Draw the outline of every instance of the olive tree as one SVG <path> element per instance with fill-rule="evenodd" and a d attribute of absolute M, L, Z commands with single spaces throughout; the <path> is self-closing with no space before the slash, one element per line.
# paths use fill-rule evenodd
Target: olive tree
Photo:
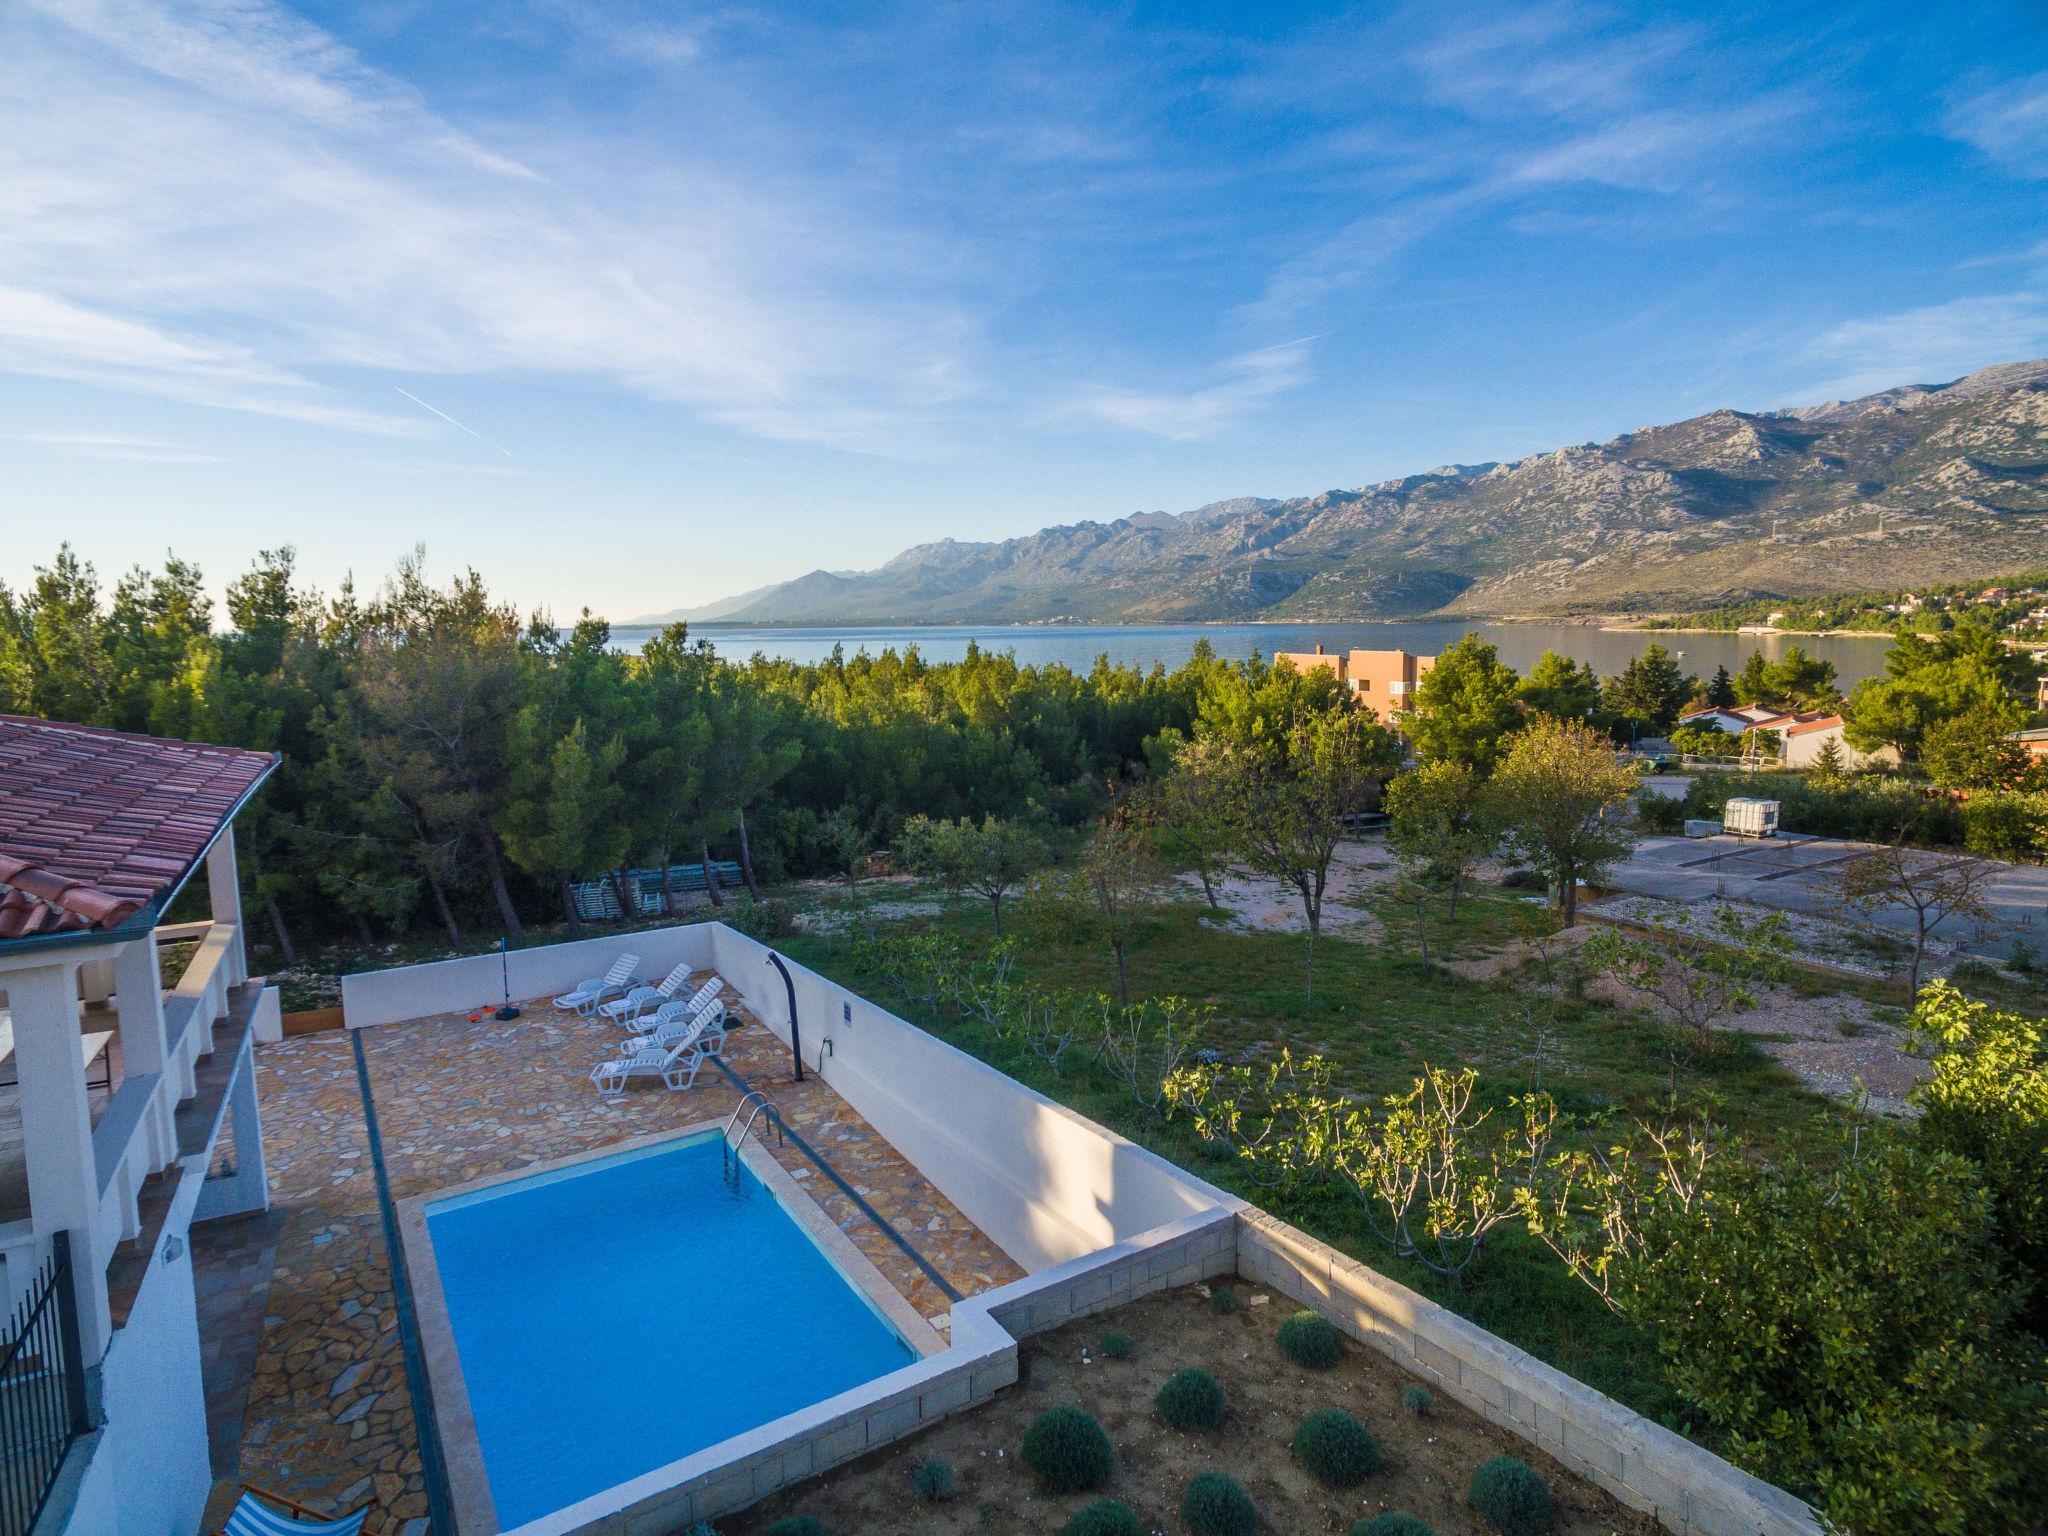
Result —
<path fill-rule="evenodd" d="M 1906 846 L 1907 831 L 1903 828 L 1896 839 L 1850 861 L 1840 869 L 1839 892 L 1844 903 L 1870 916 L 1892 908 L 1904 908 L 1913 919 L 1913 945 L 1908 965 L 1908 991 L 1917 996 L 1928 942 L 1942 923 L 1950 918 L 1989 920 L 1990 912 L 1983 899 L 1983 889 L 1999 871 L 2000 865 L 1971 857 L 1926 855 Z"/>
<path fill-rule="evenodd" d="M 1003 904 L 1048 859 L 1044 839 L 1030 822 L 987 816 L 978 824 L 968 817 L 950 821 L 914 816 L 906 824 L 898 846 L 912 871 L 935 875 L 953 890 L 974 892 L 990 903 L 995 934 L 1001 937 Z"/>
<path fill-rule="evenodd" d="M 1459 896 L 1473 868 L 1495 851 L 1501 835 L 1492 800 L 1481 793 L 1481 781 L 1472 770 L 1455 761 L 1440 760 L 1394 778 L 1387 786 L 1385 800 L 1391 819 L 1387 843 L 1416 878 L 1447 890 L 1449 919 L 1455 920 Z"/>
<path fill-rule="evenodd" d="M 1487 788 L 1489 804 L 1506 838 L 1552 876 L 1565 926 L 1576 923 L 1578 884 L 1628 852 L 1636 840 L 1623 815 L 1640 777 L 1606 736 L 1578 722 L 1536 714 L 1512 739 Z"/>
<path fill-rule="evenodd" d="M 1306 993 L 1312 1002 L 1315 946 L 1320 933 L 1332 862 L 1354 814 L 1367 809 L 1400 760 L 1399 738 L 1376 721 L 1369 710 L 1347 708 L 1298 720 L 1281 747 L 1240 746 L 1223 754 L 1222 796 L 1241 856 L 1250 868 L 1291 888 L 1302 903 L 1307 932 Z"/>
<path fill-rule="evenodd" d="M 1131 1007 L 1126 954 L 1132 941 L 1158 915 L 1166 876 L 1143 831 L 1114 808 L 1070 865 L 1047 871 L 1032 881 L 1025 898 L 1028 919 L 1047 933 L 1107 942 L 1113 957 L 1120 1005 Z"/>

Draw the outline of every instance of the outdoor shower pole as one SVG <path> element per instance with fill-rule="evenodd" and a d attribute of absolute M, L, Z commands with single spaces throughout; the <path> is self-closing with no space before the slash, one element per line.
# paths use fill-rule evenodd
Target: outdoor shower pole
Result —
<path fill-rule="evenodd" d="M 782 976 L 788 993 L 792 1053 L 795 1061 L 795 1081 L 800 1082 L 804 1081 L 804 1066 L 801 1055 L 800 1035 L 795 992 L 792 978 L 779 954 L 770 949 L 766 956 Z"/>

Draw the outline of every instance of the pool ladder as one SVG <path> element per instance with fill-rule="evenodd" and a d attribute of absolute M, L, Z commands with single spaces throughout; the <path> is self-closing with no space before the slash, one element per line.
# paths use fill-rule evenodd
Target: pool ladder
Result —
<path fill-rule="evenodd" d="M 757 1120 L 765 1114 L 769 1123 L 776 1129 L 779 1145 L 784 1143 L 785 1124 L 781 1113 L 760 1089 L 750 1089 L 738 1103 L 727 1122 L 722 1139 L 722 1163 L 725 1179 L 729 1186 L 738 1188 L 741 1164 L 739 1154 L 748 1134 L 754 1131 Z"/>

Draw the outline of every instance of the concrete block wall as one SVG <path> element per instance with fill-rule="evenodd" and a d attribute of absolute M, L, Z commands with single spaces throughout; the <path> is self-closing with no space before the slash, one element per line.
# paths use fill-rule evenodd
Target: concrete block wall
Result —
<path fill-rule="evenodd" d="M 1821 1536 L 1822 1528 L 1811 1510 L 1800 1501 L 1519 1350 L 1481 1328 L 1262 1211 L 1246 1207 L 1234 1219 L 1238 1272 L 1324 1315 L 1350 1336 L 1378 1350 L 1464 1405 L 1527 1441 L 1680 1536 Z"/>
<path fill-rule="evenodd" d="M 1162 1290 L 1232 1274 L 1238 1264 L 1234 1204 L 1194 1215 L 983 1294 L 964 1306 L 980 1307 L 1011 1336 L 1019 1339 L 1056 1328 L 1076 1318 L 1106 1311 Z"/>

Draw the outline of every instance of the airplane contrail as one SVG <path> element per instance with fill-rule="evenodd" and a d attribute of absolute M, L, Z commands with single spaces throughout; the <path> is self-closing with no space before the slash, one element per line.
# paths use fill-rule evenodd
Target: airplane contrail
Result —
<path fill-rule="evenodd" d="M 393 385 L 398 393 L 435 415 L 455 426 L 460 430 L 478 439 L 515 462 L 524 463 L 515 453 L 481 433 L 476 431 L 448 414 L 401 387 Z"/>

